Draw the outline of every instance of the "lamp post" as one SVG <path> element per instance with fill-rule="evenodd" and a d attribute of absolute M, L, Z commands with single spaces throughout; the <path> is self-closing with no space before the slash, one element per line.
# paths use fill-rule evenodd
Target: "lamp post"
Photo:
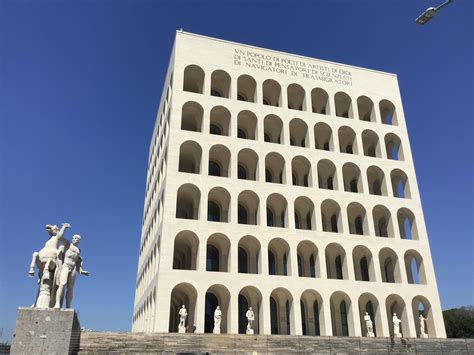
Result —
<path fill-rule="evenodd" d="M 445 2 L 440 5 L 436 7 L 430 7 L 425 10 L 416 20 L 416 23 L 423 25 L 425 24 L 435 16 L 441 8 L 442 8 L 453 2 L 455 0 L 446 0 Z"/>

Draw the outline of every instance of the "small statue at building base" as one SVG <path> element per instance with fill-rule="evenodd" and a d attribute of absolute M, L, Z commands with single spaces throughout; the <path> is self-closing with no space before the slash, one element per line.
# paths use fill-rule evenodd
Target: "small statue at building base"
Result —
<path fill-rule="evenodd" d="M 246 317 L 248 321 L 246 332 L 246 334 L 254 334 L 254 330 L 253 329 L 252 324 L 255 318 L 254 313 L 251 306 L 246 313 Z"/>
<path fill-rule="evenodd" d="M 421 312 L 419 316 L 420 330 L 420 338 L 428 338 L 428 334 L 426 332 L 425 321 L 429 320 L 427 319 L 429 318 L 425 318 Z"/>
<path fill-rule="evenodd" d="M 402 338 L 402 334 L 400 331 L 400 326 L 401 320 L 397 317 L 396 313 L 393 313 L 393 319 L 392 317 L 393 325 L 393 329 L 394 337 L 397 338 Z"/>
<path fill-rule="evenodd" d="M 185 327 L 186 319 L 188 314 L 185 305 L 182 305 L 182 306 L 179 312 L 179 317 L 180 321 L 178 327 L 178 333 L 185 333 L 186 331 L 186 325 Z"/>
<path fill-rule="evenodd" d="M 213 333 L 216 334 L 220 334 L 221 332 L 220 326 L 221 324 L 221 317 L 222 313 L 219 306 L 218 305 L 214 313 L 214 326 Z"/>
<path fill-rule="evenodd" d="M 364 318 L 366 325 L 367 332 L 366 336 L 369 337 L 374 337 L 375 335 L 373 329 L 373 323 L 368 312 L 366 312 Z"/>

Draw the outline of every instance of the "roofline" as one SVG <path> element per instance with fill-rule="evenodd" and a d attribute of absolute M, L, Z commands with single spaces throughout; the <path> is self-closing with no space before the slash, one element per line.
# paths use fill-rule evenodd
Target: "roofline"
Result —
<path fill-rule="evenodd" d="M 281 51 L 259 47 L 251 45 L 236 42 L 203 35 L 193 33 L 182 30 L 176 30 L 176 34 L 184 34 L 188 35 L 202 38 L 221 42 L 229 44 L 239 45 L 243 45 L 250 48 L 262 50 L 271 52 L 281 54 L 287 55 L 304 59 L 317 60 L 325 63 L 338 65 L 361 70 L 369 71 L 381 74 L 397 77 L 397 74 L 357 66 L 346 64 L 315 58 Z"/>

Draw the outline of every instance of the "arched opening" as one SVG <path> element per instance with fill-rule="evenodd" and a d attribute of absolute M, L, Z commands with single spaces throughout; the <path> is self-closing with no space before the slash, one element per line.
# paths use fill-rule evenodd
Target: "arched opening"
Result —
<path fill-rule="evenodd" d="M 254 319 L 250 328 L 253 329 L 253 334 L 260 334 L 260 330 L 263 329 L 263 310 L 261 306 L 262 304 L 262 296 L 259 290 L 252 286 L 245 286 L 239 293 L 238 300 L 239 312 L 239 334 L 246 334 L 247 332 L 248 321 L 246 315 L 250 307 L 251 307 L 254 315 Z"/>
<path fill-rule="evenodd" d="M 290 121 L 289 130 L 290 128 L 290 145 L 294 146 L 303 147 L 309 147 L 308 134 L 308 128 L 305 122 L 301 119 L 295 118 Z"/>
<path fill-rule="evenodd" d="M 355 326 L 353 321 L 352 312 L 353 312 L 351 300 L 347 294 L 341 291 L 335 291 L 331 296 L 330 300 L 331 316 L 332 328 L 334 336 L 354 336 L 355 330 Z"/>
<path fill-rule="evenodd" d="M 169 332 L 178 332 L 178 329 L 180 321 L 179 311 L 184 304 L 188 314 L 184 327 L 195 325 L 196 317 L 196 309 L 197 291 L 191 284 L 187 283 L 180 283 L 174 287 L 171 293 L 170 300 L 169 328 Z"/>
<path fill-rule="evenodd" d="M 378 205 L 373 208 L 373 217 L 375 233 L 377 237 L 394 238 L 394 234 L 392 220 L 390 211 L 385 207 L 381 205 Z"/>
<path fill-rule="evenodd" d="M 341 280 L 343 279 L 348 280 L 348 267 L 346 259 L 346 255 L 345 251 L 343 247 L 336 243 L 332 243 L 327 246 L 325 251 L 327 275 L 328 279 L 337 279 Z"/>
<path fill-rule="evenodd" d="M 264 119 L 264 142 L 279 143 L 279 144 L 283 143 L 283 124 L 281 119 L 278 116 L 270 114 L 272 115 L 267 115 Z"/>
<path fill-rule="evenodd" d="M 212 108 L 210 112 L 210 134 L 226 136 L 229 136 L 231 114 L 230 114 L 229 110 L 222 106 L 217 106 Z"/>
<path fill-rule="evenodd" d="M 274 80 L 270 79 L 268 79 L 263 82 L 263 104 L 266 105 L 272 106 L 281 107 L 281 87 L 279 83 Z"/>
<path fill-rule="evenodd" d="M 395 316 L 402 321 L 399 324 L 399 329 L 400 337 L 410 337 L 410 333 L 408 325 L 408 314 L 407 314 L 404 300 L 398 295 L 392 294 L 387 297 L 386 302 L 386 310 L 387 320 L 389 327 L 390 336 L 394 338 L 394 316 Z"/>
<path fill-rule="evenodd" d="M 433 314 L 431 305 L 427 298 L 423 296 L 419 295 L 414 297 L 412 301 L 412 307 L 414 320 L 416 331 L 416 336 L 420 338 L 437 338 L 436 327 L 435 328 L 436 321 Z"/>
<path fill-rule="evenodd" d="M 313 278 L 320 277 L 319 258 L 318 250 L 316 246 L 313 242 L 307 241 L 303 241 L 298 244 L 297 250 L 298 264 L 298 277 L 311 277 Z"/>
<path fill-rule="evenodd" d="M 195 102 L 191 102 L 187 102 L 182 106 L 181 121 L 181 129 L 189 131 L 202 132 L 203 109 L 201 105 Z"/>
<path fill-rule="evenodd" d="M 321 207 L 321 212 L 323 228 L 323 231 L 328 232 L 339 233 L 343 233 L 342 229 L 341 212 L 339 205 L 333 200 L 327 199 L 322 202 Z"/>
<path fill-rule="evenodd" d="M 206 271 L 228 272 L 230 268 L 230 242 L 228 238 L 224 235 L 220 233 L 215 233 L 208 238 L 206 248 Z"/>
<path fill-rule="evenodd" d="M 330 160 L 323 159 L 318 162 L 317 166 L 318 176 L 318 184 L 320 189 L 338 190 L 337 180 L 336 167 Z"/>
<path fill-rule="evenodd" d="M 228 290 L 225 286 L 216 284 L 210 287 L 207 291 L 205 297 L 205 307 L 204 330 L 205 333 L 211 333 L 215 332 L 214 314 L 216 310 L 217 306 L 219 306 L 221 311 L 220 332 L 218 333 L 228 333 L 228 324 L 230 324 L 230 294 Z"/>
<path fill-rule="evenodd" d="M 258 155 L 251 149 L 246 148 L 239 151 L 238 156 L 238 179 L 251 180 L 256 181 L 258 178 Z"/>
<path fill-rule="evenodd" d="M 336 116 L 346 118 L 353 118 L 352 103 L 350 96 L 343 92 L 339 92 L 335 94 L 335 96 Z"/>
<path fill-rule="evenodd" d="M 311 165 L 308 159 L 302 156 L 297 156 L 292 159 L 292 181 L 293 185 L 298 186 L 312 187 L 312 178 Z"/>
<path fill-rule="evenodd" d="M 393 169 L 395 170 L 392 170 L 390 175 L 392 184 L 393 194 L 394 197 L 405 198 L 411 198 L 411 194 L 407 176 L 402 170 L 398 169 Z"/>
<path fill-rule="evenodd" d="M 324 308 L 322 307 L 323 301 L 321 295 L 317 292 L 313 290 L 307 290 L 302 293 L 300 300 L 301 308 L 301 315 L 302 331 L 303 335 L 318 336 L 328 334 L 325 327 L 324 316 Z"/>
<path fill-rule="evenodd" d="M 392 102 L 391 102 L 387 100 L 381 100 L 379 104 L 380 113 L 381 119 L 383 124 L 396 125 L 398 125 L 398 121 L 396 112 L 395 107 Z"/>
<path fill-rule="evenodd" d="M 261 260 L 260 256 L 261 250 L 260 242 L 256 238 L 252 236 L 245 236 L 240 239 L 238 246 L 238 272 L 240 273 L 261 274 Z"/>
<path fill-rule="evenodd" d="M 382 277 L 382 281 L 388 283 L 400 283 L 401 281 L 400 267 L 398 257 L 396 253 L 392 249 L 388 248 L 382 248 L 379 253 L 379 258 Z"/>
<path fill-rule="evenodd" d="M 407 275 L 407 279 L 409 284 L 426 284 L 426 277 L 424 265 L 422 256 L 418 252 L 414 250 L 408 250 L 404 256 L 405 267 Z"/>
<path fill-rule="evenodd" d="M 400 208 L 397 213 L 397 217 L 400 234 L 401 239 L 418 240 L 419 238 L 414 214 L 406 208 Z"/>
<path fill-rule="evenodd" d="M 360 120 L 370 122 L 375 122 L 375 117 L 374 104 L 372 100 L 366 96 L 361 96 L 357 99 L 359 118 Z"/>
<path fill-rule="evenodd" d="M 402 146 L 401 141 L 399 137 L 392 133 L 388 133 L 385 137 L 385 144 L 387 156 L 388 159 L 395 160 L 403 161 L 404 159 L 403 149 Z"/>
<path fill-rule="evenodd" d="M 362 132 L 362 138 L 364 153 L 365 156 L 381 158 L 381 152 L 378 135 L 374 132 L 370 130 L 366 130 Z"/>
<path fill-rule="evenodd" d="M 281 287 L 274 289 L 270 296 L 270 307 L 271 329 L 271 334 L 282 334 L 287 335 L 294 334 L 294 321 L 293 298 L 290 292 L 284 288 Z"/>
<path fill-rule="evenodd" d="M 211 147 L 209 151 L 208 175 L 211 176 L 230 177 L 230 167 L 231 155 L 229 149 L 223 145 L 218 144 Z"/>
<path fill-rule="evenodd" d="M 185 184 L 179 187 L 177 194 L 176 213 L 176 218 L 191 219 L 199 219 L 199 212 L 200 198 L 201 196 L 200 191 L 195 185 L 191 184 Z"/>
<path fill-rule="evenodd" d="M 284 240 L 280 238 L 273 238 L 268 245 L 268 250 L 269 258 L 268 256 L 269 268 L 269 275 L 277 275 L 290 276 L 291 274 L 290 249 L 289 244 Z"/>
<path fill-rule="evenodd" d="M 183 231 L 178 233 L 174 241 L 173 258 L 173 269 L 184 270 L 196 270 L 198 266 L 196 266 L 198 258 L 199 243 L 199 239 L 196 234 L 190 231 Z"/>
<path fill-rule="evenodd" d="M 260 224 L 259 217 L 259 198 L 257 194 L 249 190 L 245 190 L 240 193 L 238 197 L 238 223 L 241 224 L 257 225 Z"/>
<path fill-rule="evenodd" d="M 240 112 L 237 117 L 238 123 L 238 129 L 237 134 L 238 138 L 256 140 L 257 134 L 257 118 L 255 114 L 250 111 L 246 110 Z"/>
<path fill-rule="evenodd" d="M 275 227 L 288 228 L 287 206 L 287 202 L 285 198 L 281 195 L 276 193 L 273 193 L 267 197 L 266 205 L 267 213 L 267 226 Z"/>
<path fill-rule="evenodd" d="M 383 171 L 379 167 L 375 166 L 370 166 L 367 170 L 367 176 L 369 188 L 369 193 L 373 195 L 386 196 L 388 195 L 385 180 L 385 176 Z"/>
<path fill-rule="evenodd" d="M 375 281 L 375 270 L 374 268 L 372 254 L 368 248 L 364 246 L 359 245 L 354 248 L 352 253 L 353 259 L 353 263 L 356 281 Z"/>
<path fill-rule="evenodd" d="M 363 235 L 368 235 L 369 233 L 366 212 L 365 208 L 360 204 L 356 202 L 353 202 L 348 205 L 347 210 L 349 228 L 350 234 Z"/>
<path fill-rule="evenodd" d="M 215 187 L 209 191 L 208 198 L 208 213 L 207 220 L 214 222 L 229 222 L 230 210 L 230 195 L 228 191 L 221 187 Z"/>
<path fill-rule="evenodd" d="M 378 337 L 383 337 L 382 316 L 380 311 L 378 299 L 372 294 L 367 292 L 362 294 L 359 298 L 359 316 L 362 336 L 367 337 L 369 336 L 366 321 L 364 318 L 367 314 L 369 316 L 372 323 L 372 330 L 373 336 Z"/>
<path fill-rule="evenodd" d="M 199 174 L 201 172 L 200 169 L 201 162 L 202 150 L 199 144 L 193 141 L 187 141 L 182 143 L 180 147 L 179 160 L 179 164 L 178 168 L 180 172 L 193 173 Z"/>
<path fill-rule="evenodd" d="M 256 82 L 254 78 L 248 75 L 242 75 L 238 77 L 237 84 L 237 99 L 240 101 L 252 102 L 252 103 L 256 102 Z"/>
<path fill-rule="evenodd" d="M 284 184 L 282 183 L 286 183 L 285 168 L 285 161 L 283 157 L 277 153 L 273 152 L 266 155 L 265 160 L 265 182 Z"/>
<path fill-rule="evenodd" d="M 320 150 L 333 151 L 334 147 L 332 135 L 332 131 L 329 125 L 323 122 L 319 122 L 314 126 L 315 148 Z"/>
<path fill-rule="evenodd" d="M 226 98 L 230 98 L 231 80 L 230 75 L 226 72 L 222 70 L 215 70 L 211 75 L 211 93 L 210 91 L 211 96 L 221 97 Z"/>
<path fill-rule="evenodd" d="M 356 136 L 355 132 L 350 128 L 346 126 L 341 126 L 338 131 L 339 143 L 339 148 L 341 153 L 354 154 L 358 154 L 358 152 Z"/>
<path fill-rule="evenodd" d="M 300 85 L 296 84 L 290 84 L 287 88 L 288 108 L 291 109 L 302 111 L 306 111 L 306 107 L 305 90 Z"/>
<path fill-rule="evenodd" d="M 327 115 L 330 114 L 329 97 L 326 91 L 320 88 L 316 88 L 311 91 L 312 106 L 312 112 L 315 113 L 323 114 Z"/>
<path fill-rule="evenodd" d="M 359 193 L 363 193 L 363 187 L 360 170 L 358 166 L 352 163 L 345 163 L 342 168 L 344 183 L 344 190 L 347 192 Z"/>
<path fill-rule="evenodd" d="M 203 69 L 196 65 L 189 65 L 184 69 L 183 91 L 203 94 L 204 78 L 205 74 Z"/>
<path fill-rule="evenodd" d="M 312 201 L 306 197 L 302 196 L 295 199 L 294 205 L 295 229 L 311 230 L 315 230 L 315 220 L 314 205 Z"/>

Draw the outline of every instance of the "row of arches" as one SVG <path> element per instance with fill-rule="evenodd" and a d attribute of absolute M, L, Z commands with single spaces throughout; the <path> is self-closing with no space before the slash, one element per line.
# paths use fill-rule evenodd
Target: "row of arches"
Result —
<path fill-rule="evenodd" d="M 382 123 L 394 125 L 398 125 L 397 113 L 394 105 L 391 101 L 383 99 L 378 102 L 378 112 L 377 114 L 373 100 L 363 95 L 354 100 L 345 92 L 337 92 L 332 99 L 323 88 L 313 88 L 307 96 L 306 90 L 301 85 L 294 83 L 287 85 L 286 92 L 276 80 L 268 79 L 261 84 L 261 93 L 253 76 L 245 74 L 241 75 L 237 78 L 237 93 L 232 93 L 231 77 L 226 71 L 218 69 L 212 72 L 208 93 L 212 96 L 227 98 L 235 98 L 240 101 L 244 101 L 278 107 L 283 107 L 285 98 L 287 107 L 294 110 L 311 112 L 326 115 L 332 115 L 345 118 L 356 118 L 356 113 L 360 120 L 371 122 L 376 122 L 378 114 Z M 205 71 L 197 65 L 188 65 L 184 70 L 183 91 L 205 94 Z M 257 97 L 259 92 L 262 97 Z M 286 96 L 282 97 L 284 92 Z"/>
<path fill-rule="evenodd" d="M 369 218 L 365 208 L 361 203 L 352 202 L 347 205 L 346 211 L 347 228 L 343 220 L 343 212 L 339 204 L 331 199 L 326 199 L 318 206 L 320 210 L 320 219 L 318 219 L 315 205 L 311 199 L 305 196 L 295 198 L 293 205 L 293 212 L 294 228 L 302 230 L 316 230 L 318 223 L 323 232 L 356 234 L 360 235 L 374 235 L 378 237 L 395 238 L 395 229 L 390 210 L 382 205 L 373 206 L 371 215 L 373 230 L 369 228 Z M 261 220 L 260 203 L 260 197 L 254 192 L 250 190 L 244 190 L 237 196 L 237 224 L 261 225 L 265 223 L 269 227 L 290 228 L 288 202 L 282 194 L 272 193 L 266 198 L 265 213 L 266 222 Z M 203 219 L 200 209 L 201 203 L 201 193 L 198 187 L 189 183 L 181 186 L 177 191 L 176 210 L 176 218 L 189 219 Z M 231 222 L 231 195 L 224 187 L 214 187 L 209 191 L 207 201 L 207 221 L 216 222 Z M 397 210 L 396 221 L 401 239 L 419 239 L 415 217 L 412 211 L 407 208 L 403 207 Z"/>
<path fill-rule="evenodd" d="M 228 136 L 235 135 L 239 138 L 253 140 L 263 139 L 266 143 L 289 144 L 293 146 L 319 149 L 329 151 L 335 151 L 335 146 L 332 128 L 326 122 L 319 122 L 314 125 L 312 139 L 310 139 L 310 131 L 306 122 L 299 118 L 292 118 L 289 123 L 289 137 L 286 137 L 283 121 L 279 116 L 272 114 L 265 116 L 263 123 L 263 137 L 258 131 L 258 118 L 254 113 L 248 110 L 240 111 L 237 116 L 237 133 L 231 133 L 231 112 L 223 106 L 215 106 L 210 110 L 209 123 L 209 134 Z M 357 154 L 373 157 L 382 157 L 381 141 L 377 133 L 369 129 L 364 129 L 359 138 L 353 129 L 347 126 L 341 126 L 337 132 L 340 153 Z M 181 118 L 181 129 L 189 131 L 202 132 L 204 111 L 200 104 L 192 100 L 183 104 Z M 386 158 L 394 160 L 404 160 L 404 155 L 400 138 L 395 133 L 387 133 L 384 138 Z M 363 143 L 360 148 L 359 139 Z"/>
<path fill-rule="evenodd" d="M 222 312 L 221 333 L 229 333 L 233 330 L 245 335 L 247 321 L 245 315 L 248 307 L 252 307 L 255 315 L 254 328 L 255 334 L 271 334 L 329 336 L 355 336 L 359 334 L 365 335 L 367 331 L 364 316 L 367 312 L 373 320 L 375 337 L 393 336 L 392 316 L 395 312 L 401 320 L 401 331 L 405 337 L 420 336 L 419 315 L 423 314 L 427 319 L 426 331 L 429 337 L 436 337 L 435 321 L 429 300 L 421 295 L 414 296 L 408 304 L 400 295 L 392 294 L 381 300 L 370 292 L 364 292 L 354 299 L 342 291 L 335 291 L 327 298 L 323 298 L 316 289 L 307 289 L 298 296 L 294 296 L 286 287 L 277 287 L 268 295 L 263 295 L 257 287 L 249 285 L 242 288 L 237 295 L 232 295 L 223 284 L 211 285 L 202 296 L 204 307 L 198 308 L 198 293 L 195 287 L 188 283 L 180 283 L 173 288 L 170 298 L 169 332 L 178 332 L 178 310 L 183 305 L 188 309 L 188 323 L 197 325 L 198 329 L 206 333 L 212 333 L 213 325 L 213 313 L 216 307 L 220 306 Z M 203 324 L 199 324 L 198 320 L 202 320 Z M 197 315 L 201 311 L 203 316 Z M 295 323 L 299 323 L 298 330 Z"/>
<path fill-rule="evenodd" d="M 362 245 L 354 246 L 350 252 L 351 259 L 347 256 L 345 248 L 337 243 L 330 243 L 324 248 L 322 256 L 315 243 L 309 240 L 300 241 L 296 248 L 296 263 L 293 262 L 291 249 L 289 244 L 285 239 L 278 237 L 272 239 L 265 248 L 258 239 L 250 235 L 242 236 L 237 245 L 237 270 L 232 270 L 232 244 L 229 238 L 221 233 L 215 233 L 208 237 L 205 244 L 205 255 L 200 255 L 204 250 L 199 248 L 200 239 L 194 232 L 186 230 L 178 233 L 174 240 L 173 257 L 173 269 L 182 270 L 198 270 L 199 260 L 205 258 L 205 265 L 206 271 L 222 272 L 233 272 L 255 274 L 263 274 L 263 262 L 262 252 L 266 254 L 268 275 L 292 276 L 346 280 L 353 279 L 357 281 L 397 283 L 402 283 L 403 265 L 405 269 L 406 279 L 409 284 L 426 284 L 426 277 L 423 259 L 420 253 L 413 249 L 406 250 L 400 263 L 398 254 L 392 248 L 384 247 L 376 254 L 378 258 L 374 258 L 372 252 L 366 247 Z M 380 274 L 380 280 L 375 276 Z M 379 267 L 380 273 L 375 269 Z"/>

